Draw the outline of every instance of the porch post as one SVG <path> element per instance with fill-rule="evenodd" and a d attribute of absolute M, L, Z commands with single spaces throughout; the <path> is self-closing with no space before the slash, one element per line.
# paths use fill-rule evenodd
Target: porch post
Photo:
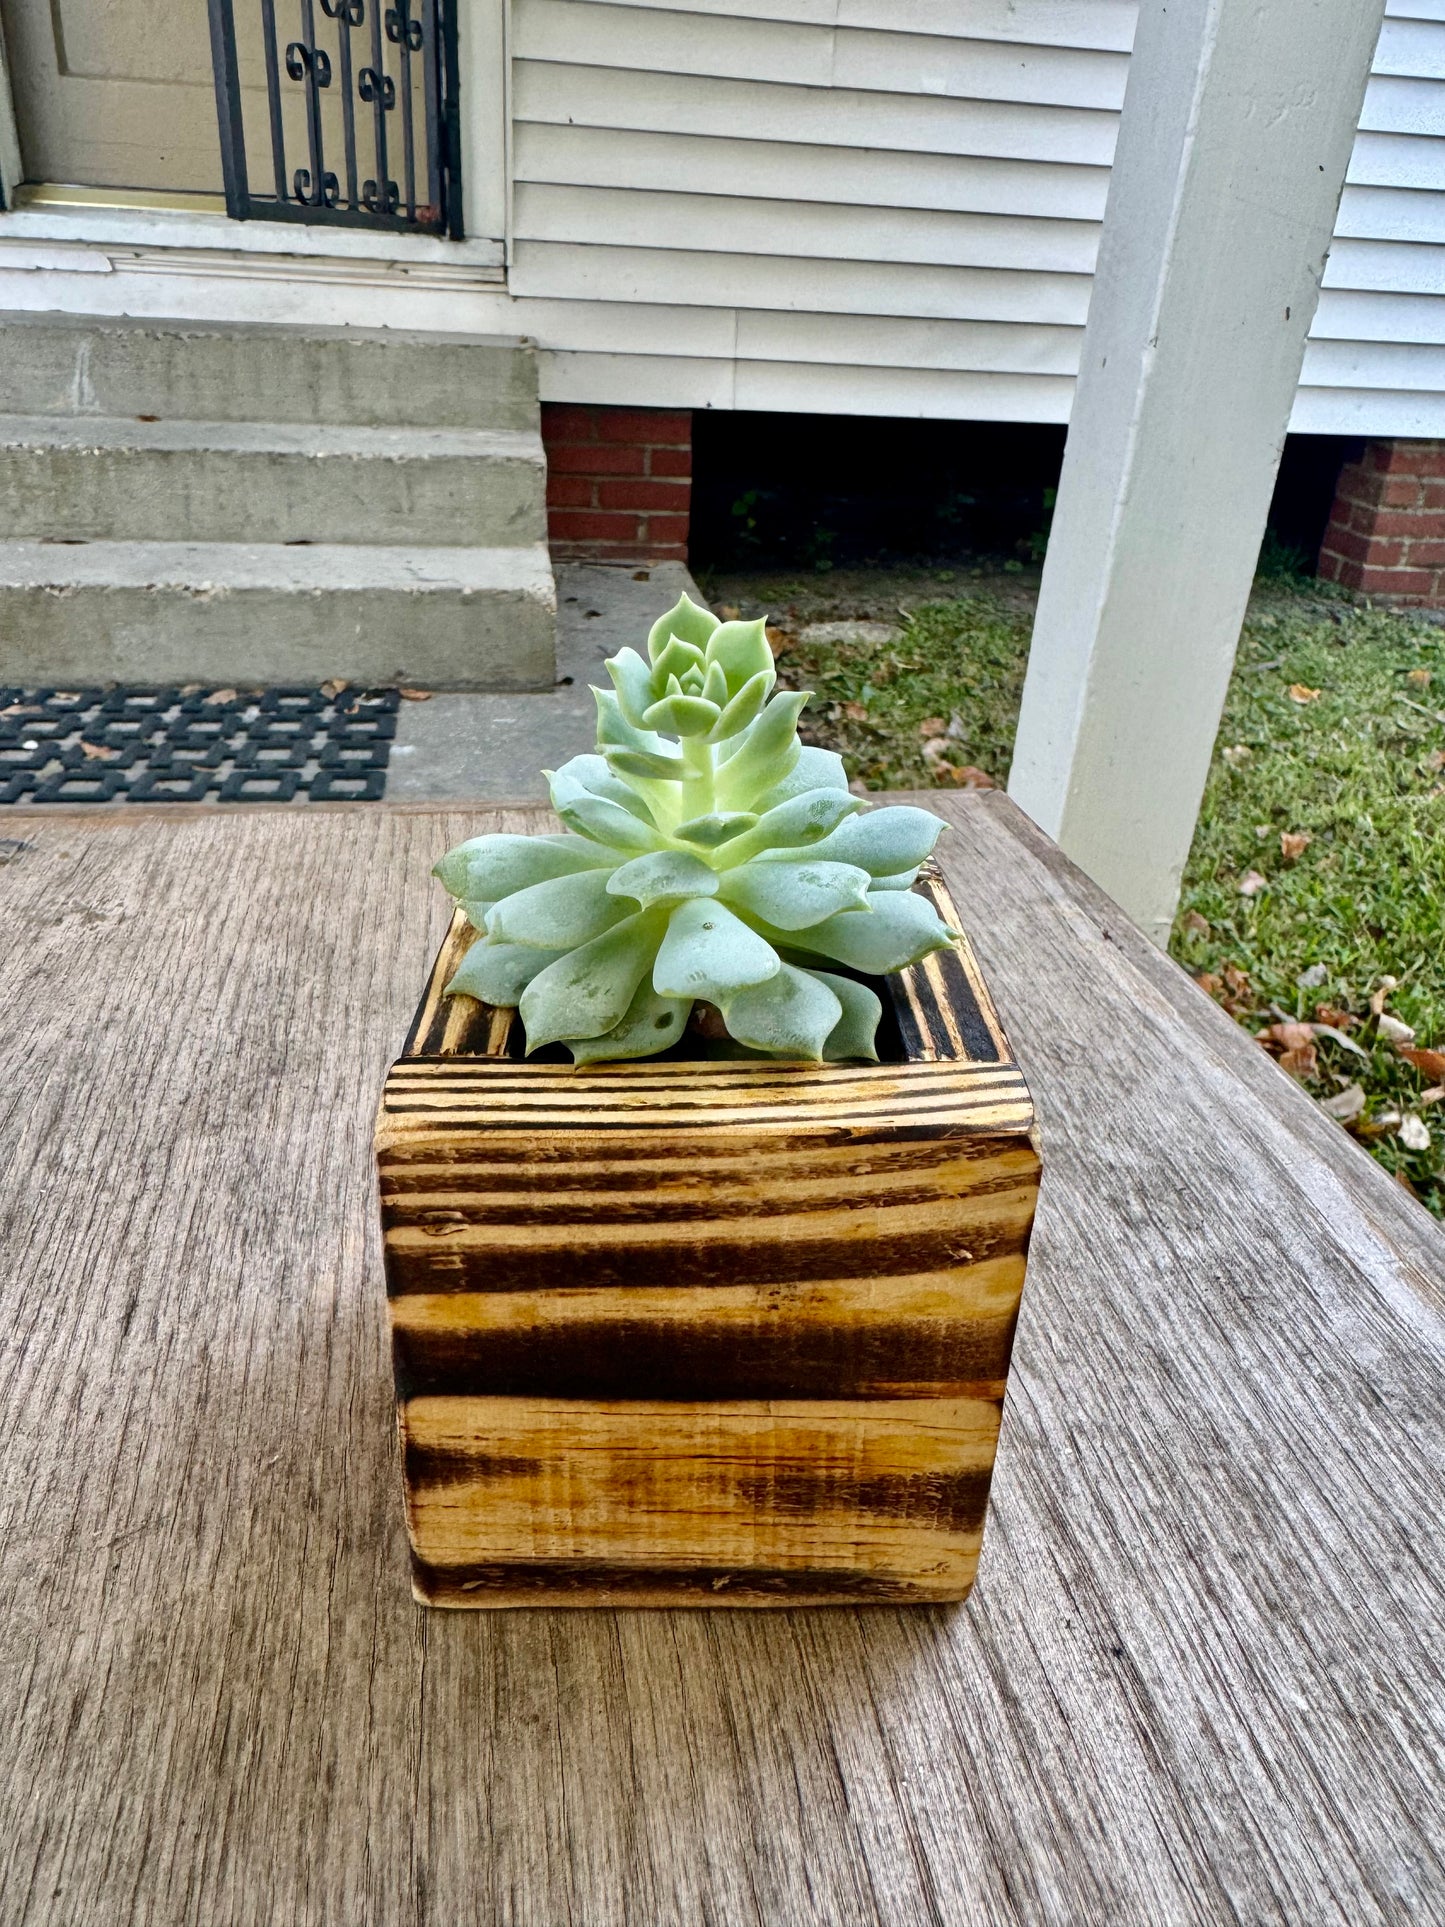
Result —
<path fill-rule="evenodd" d="M 1143 0 L 1008 789 L 1021 806 L 1162 945 L 1168 939 L 1380 23 L 1382 0 Z"/>

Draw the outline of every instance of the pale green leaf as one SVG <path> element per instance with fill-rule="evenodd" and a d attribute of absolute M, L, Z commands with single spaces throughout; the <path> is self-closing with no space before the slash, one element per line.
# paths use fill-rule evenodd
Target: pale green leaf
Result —
<path fill-rule="evenodd" d="M 871 881 L 871 889 L 890 891 L 910 889 L 918 877 L 917 868 L 900 871 L 889 875 L 874 876 Z"/>
<path fill-rule="evenodd" d="M 721 624 L 710 611 L 698 606 L 684 593 L 674 607 L 654 622 L 648 638 L 649 657 L 655 661 L 665 647 L 669 638 L 675 636 L 701 650 Z"/>
<path fill-rule="evenodd" d="M 765 618 L 748 621 L 731 621 L 722 624 L 712 632 L 706 646 L 707 661 L 722 667 L 729 689 L 735 693 L 760 672 L 774 677 L 773 655 L 767 639 Z"/>
<path fill-rule="evenodd" d="M 856 866 L 807 859 L 795 862 L 751 862 L 723 873 L 721 895 L 730 905 L 783 931 L 799 931 L 848 909 L 867 909 L 868 872 Z"/>
<path fill-rule="evenodd" d="M 729 704 L 730 696 L 727 679 L 720 664 L 711 661 L 707 666 L 701 689 L 701 694 L 716 705 L 720 712 Z"/>
<path fill-rule="evenodd" d="M 520 1007 L 529 1053 L 552 1041 L 599 1036 L 622 1021 L 640 984 L 651 969 L 665 925 L 665 912 L 642 911 L 620 923 L 591 942 L 560 957 L 530 981 L 521 996 Z"/>
<path fill-rule="evenodd" d="M 849 784 L 842 758 L 837 753 L 811 745 L 801 745 L 797 761 L 782 780 L 755 798 L 753 807 L 761 814 L 792 797 L 814 789 L 828 788 L 848 791 Z"/>
<path fill-rule="evenodd" d="M 827 972 L 809 970 L 808 974 L 827 987 L 839 1001 L 843 1013 L 824 1044 L 823 1055 L 828 1062 L 862 1058 L 877 1062 L 876 1033 L 882 1009 L 880 1000 L 871 988 L 855 979 Z"/>
<path fill-rule="evenodd" d="M 583 792 L 570 801 L 561 804 L 554 799 L 554 808 L 568 827 L 615 852 L 622 851 L 638 852 L 659 847 L 659 835 L 632 813 L 606 798 Z"/>
<path fill-rule="evenodd" d="M 630 908 L 609 891 L 613 872 L 598 869 L 547 881 L 503 899 L 492 907 L 488 920 L 488 935 L 497 942 L 535 945 L 558 951 L 586 944 L 631 913 Z"/>
<path fill-rule="evenodd" d="M 629 721 L 623 713 L 619 698 L 613 690 L 603 690 L 594 687 L 592 691 L 597 707 L 597 743 L 604 755 L 612 748 L 625 748 L 644 753 L 665 754 L 670 747 L 661 737 Z"/>
<path fill-rule="evenodd" d="M 862 808 L 860 800 L 844 790 L 820 789 L 795 796 L 762 815 L 754 827 L 732 842 L 724 855 L 729 868 L 766 851 L 813 854 L 845 816 Z"/>
<path fill-rule="evenodd" d="M 760 714 L 774 679 L 770 673 L 760 673 L 744 684 L 726 705 L 708 739 L 719 744 L 736 736 L 749 726 Z"/>
<path fill-rule="evenodd" d="M 719 712 L 717 705 L 702 696 L 674 693 L 653 704 L 643 715 L 647 727 L 682 737 L 706 735 L 718 720 Z"/>
<path fill-rule="evenodd" d="M 754 987 L 744 989 L 720 1003 L 729 1033 L 738 1042 L 774 1056 L 821 1061 L 826 1043 L 844 1015 L 842 1003 L 820 976 L 784 963 L 774 977 Z"/>
<path fill-rule="evenodd" d="M 673 905 L 692 897 L 709 897 L 717 894 L 719 879 L 717 873 L 699 858 L 682 851 L 662 850 L 632 859 L 610 874 L 607 880 L 607 889 L 613 896 L 635 898 L 644 908 L 656 904 Z"/>
<path fill-rule="evenodd" d="M 568 1046 L 576 1063 L 580 1064 L 641 1058 L 665 1050 L 677 1042 L 683 1035 L 691 1009 L 691 1000 L 662 998 L 643 980 L 620 1023 L 596 1038 L 570 1040 Z"/>
<path fill-rule="evenodd" d="M 714 848 L 729 841 L 752 827 L 759 820 L 751 812 L 723 812 L 699 816 L 679 825 L 674 832 L 674 836 L 703 848 Z"/>
<path fill-rule="evenodd" d="M 697 671 L 700 684 L 704 661 L 703 652 L 699 649 L 675 636 L 669 640 L 661 653 L 654 658 L 652 679 L 654 690 L 665 689 L 672 678 L 678 679 L 679 687 L 689 672 Z"/>
<path fill-rule="evenodd" d="M 482 900 L 465 899 L 460 902 L 460 907 L 474 929 L 485 933 L 487 917 L 493 906 L 490 901 Z"/>
<path fill-rule="evenodd" d="M 625 648 L 604 663 L 615 686 L 621 712 L 628 722 L 641 730 L 643 714 L 655 699 L 651 669 L 639 654 L 630 648 Z"/>
<path fill-rule="evenodd" d="M 662 996 L 706 999 L 720 1004 L 742 988 L 762 982 L 778 973 L 782 963 L 770 944 L 715 900 L 696 899 L 683 903 L 673 911 L 653 970 L 653 986 Z"/>
<path fill-rule="evenodd" d="M 836 916 L 793 939 L 799 948 L 835 960 L 872 976 L 896 971 L 950 945 L 951 935 L 927 900 L 914 892 L 893 891 L 871 894 L 872 912 L 849 911 Z"/>
<path fill-rule="evenodd" d="M 446 995 L 466 994 L 494 1006 L 514 1008 L 531 980 L 564 954 L 528 946 L 499 944 L 485 939 L 474 942 L 446 987 Z"/>
<path fill-rule="evenodd" d="M 496 834 L 471 839 L 451 849 L 434 867 L 433 873 L 457 899 L 492 901 L 553 876 L 564 875 L 610 861 L 594 844 L 577 837 L 563 835 L 535 836 Z"/>
<path fill-rule="evenodd" d="M 680 758 L 662 756 L 647 752 L 619 748 L 607 750 L 607 759 L 610 769 L 621 779 L 635 778 L 641 781 L 681 781 L 686 774 L 686 766 Z"/>
<path fill-rule="evenodd" d="M 796 722 L 809 697 L 809 692 L 788 692 L 774 696 L 745 733 L 735 739 L 738 746 L 720 766 L 717 781 L 718 803 L 731 808 L 751 808 L 753 795 L 780 782 L 797 762 L 801 746 L 796 738 Z"/>
<path fill-rule="evenodd" d="M 903 870 L 917 867 L 930 855 L 945 825 L 941 819 L 929 812 L 912 806 L 891 806 L 873 809 L 842 824 L 812 853 L 834 860 L 855 863 L 877 876 L 891 876 Z"/>

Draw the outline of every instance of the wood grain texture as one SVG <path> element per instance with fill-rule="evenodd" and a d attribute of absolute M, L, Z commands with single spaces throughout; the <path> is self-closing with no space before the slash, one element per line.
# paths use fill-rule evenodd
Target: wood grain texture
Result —
<path fill-rule="evenodd" d="M 478 933 L 457 910 L 380 1101 L 375 1144 L 413 1582 L 419 1600 L 448 1607 L 923 1602 L 965 1598 L 974 1580 L 1040 1173 L 1032 1103 L 966 938 L 881 984 L 880 1063 L 832 1065 L 666 1058 L 588 1067 L 528 1060 L 516 1013 L 444 992 Z M 932 866 L 917 885 L 952 929 L 960 916 Z"/>
<path fill-rule="evenodd" d="M 399 813 L 379 806 L 206 815 L 7 813 L 1 855 L 0 1299 L 0 1919 L 17 1927 L 321 1927 L 923 1927 L 1434 1922 L 1442 1917 L 1442 1536 L 1445 1235 L 1245 1037 L 995 796 L 923 797 L 956 825 L 941 858 L 1037 1099 L 1049 1157 L 979 1583 L 966 1607 L 769 1612 L 424 1614 L 396 1583 L 405 1562 L 371 1165 L 374 1096 L 446 921 L 427 866 L 463 834 L 538 826 L 537 812 Z"/>

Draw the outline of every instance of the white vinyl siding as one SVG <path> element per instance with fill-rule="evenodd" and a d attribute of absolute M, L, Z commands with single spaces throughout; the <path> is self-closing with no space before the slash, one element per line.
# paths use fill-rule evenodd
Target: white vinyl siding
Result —
<path fill-rule="evenodd" d="M 542 345 L 544 394 L 553 399 L 1046 421 L 1067 419 L 1135 18 L 1135 0 L 512 0 L 512 273 L 517 321 Z M 1445 434 L 1445 0 L 1389 0 L 1293 425 L 1311 432 Z"/>

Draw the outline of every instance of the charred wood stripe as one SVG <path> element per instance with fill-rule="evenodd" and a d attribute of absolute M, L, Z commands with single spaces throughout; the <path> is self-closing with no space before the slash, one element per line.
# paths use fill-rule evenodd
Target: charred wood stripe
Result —
<path fill-rule="evenodd" d="M 890 1114 L 886 1108 L 837 1114 L 825 1124 L 800 1114 L 734 1113 L 719 1115 L 680 1109 L 606 1117 L 595 1126 L 598 1134 L 653 1133 L 692 1131 L 710 1136 L 718 1131 L 747 1129 L 761 1133 L 794 1131 L 809 1124 L 837 1131 L 865 1128 Z M 447 1130 L 474 1132 L 509 1131 L 574 1132 L 585 1125 L 587 1114 L 564 1110 L 545 1110 L 533 1113 L 498 1111 L 473 1105 L 386 1106 L 383 1120 L 394 1129 L 423 1133 Z M 1021 1100 L 1010 1103 L 946 1104 L 934 1109 L 913 1108 L 888 1131 L 894 1139 L 910 1140 L 954 1129 L 979 1133 L 1008 1131 L 1025 1138 L 1035 1125 L 1031 1104 Z"/>
<path fill-rule="evenodd" d="M 435 1193 L 392 1186 L 383 1189 L 382 1200 L 388 1225 L 411 1224 L 433 1236 L 447 1236 L 457 1224 L 595 1224 L 724 1222 L 737 1218 L 765 1220 L 849 1211 L 923 1209 L 957 1197 L 959 1185 L 944 1172 L 933 1184 L 906 1186 L 887 1180 L 878 1188 L 834 1178 L 816 1186 L 739 1187 L 729 1192 L 715 1185 L 673 1190 L 555 1189 L 520 1184 L 512 1188 Z M 971 1198 L 1004 1197 L 1017 1190 L 1021 1181 L 1018 1171 L 1003 1171 L 970 1187 Z"/>
<path fill-rule="evenodd" d="M 978 1566 L 976 1552 L 947 1573 L 929 1581 L 853 1569 L 779 1569 L 720 1566 L 665 1567 L 608 1562 L 520 1561 L 452 1566 L 433 1565 L 413 1554 L 413 1583 L 417 1599 L 434 1606 L 464 1608 L 639 1606 L 716 1607 L 929 1603 L 965 1599 Z"/>
<path fill-rule="evenodd" d="M 750 1175 L 761 1183 L 794 1174 L 826 1176 L 831 1172 L 862 1176 L 933 1169 L 943 1162 L 957 1170 L 987 1170 L 996 1163 L 1019 1171 L 1038 1171 L 1038 1155 L 1027 1137 L 1011 1133 L 990 1138 L 976 1134 L 940 1135 L 924 1140 L 904 1140 L 886 1132 L 860 1131 L 844 1139 L 824 1134 L 772 1135 L 765 1139 L 743 1134 L 697 1151 L 657 1158 L 634 1138 L 607 1139 L 575 1134 L 565 1142 L 549 1139 L 534 1152 L 507 1133 L 481 1144 L 475 1139 L 405 1139 L 384 1149 L 383 1164 L 389 1174 L 455 1173 L 461 1178 L 542 1169 L 547 1184 L 569 1182 L 572 1174 L 604 1178 L 609 1186 L 689 1181 Z"/>
<path fill-rule="evenodd" d="M 396 1327 L 392 1347 L 398 1396 L 500 1396 L 624 1400 L 644 1389 L 649 1400 L 686 1402 L 776 1399 L 837 1399 L 1002 1398 L 1016 1318 L 1012 1310 L 993 1319 L 874 1322 L 861 1331 L 845 1326 L 725 1322 L 688 1325 L 626 1318 L 528 1328 L 453 1329 Z"/>
<path fill-rule="evenodd" d="M 773 1091 L 796 1102 L 801 1096 L 817 1102 L 825 1092 L 829 1100 L 847 1092 L 904 1094 L 938 1089 L 981 1090 L 1024 1083 L 1017 1066 L 923 1063 L 907 1066 L 819 1068 L 811 1075 L 755 1072 L 751 1066 L 740 1066 L 728 1076 L 698 1070 L 693 1075 L 677 1075 L 685 1066 L 637 1068 L 631 1076 L 603 1075 L 559 1065 L 514 1064 L 511 1060 L 422 1057 L 397 1061 L 387 1081 L 399 1090 L 531 1091 L 554 1088 L 560 1095 L 591 1094 L 604 1101 L 702 1092 L 736 1098 L 740 1093 L 760 1101 Z"/>
<path fill-rule="evenodd" d="M 605 1287 L 730 1284 L 787 1285 L 825 1278 L 879 1278 L 1010 1256 L 1027 1250 L 1029 1225 L 1016 1223 L 968 1227 L 968 1250 L 963 1249 L 963 1235 L 858 1234 L 849 1239 L 799 1238 L 764 1244 L 747 1237 L 696 1239 L 679 1250 L 675 1237 L 660 1245 L 618 1240 L 580 1245 L 575 1239 L 543 1251 L 535 1227 L 525 1227 L 522 1238 L 480 1246 L 428 1239 L 396 1228 L 384 1236 L 384 1260 L 388 1293 L 537 1290 L 554 1267 L 565 1263 L 567 1281 L 580 1287 Z"/>

